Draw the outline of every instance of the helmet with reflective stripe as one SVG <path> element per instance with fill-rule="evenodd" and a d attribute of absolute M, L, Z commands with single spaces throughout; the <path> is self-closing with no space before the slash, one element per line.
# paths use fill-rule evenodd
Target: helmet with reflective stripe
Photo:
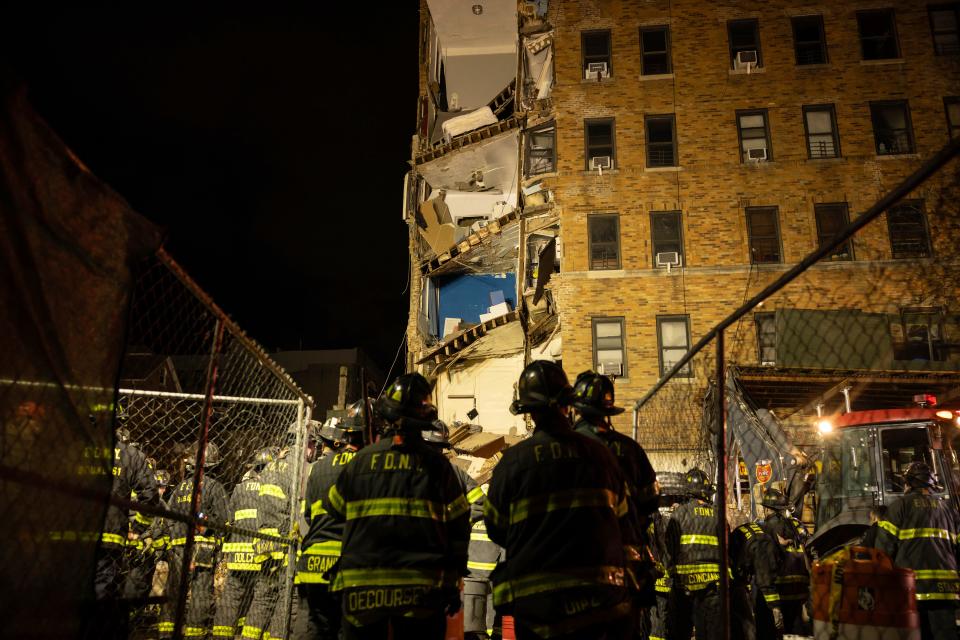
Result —
<path fill-rule="evenodd" d="M 615 399 L 614 385 L 609 377 L 590 371 L 582 372 L 577 378 L 573 390 L 573 406 L 580 414 L 586 417 L 604 417 L 616 415 L 623 413 L 625 409 L 614 405 Z"/>
<path fill-rule="evenodd" d="M 323 424 L 319 432 L 319 437 L 329 446 L 338 446 L 348 444 L 362 444 L 363 429 L 352 421 L 348 416 L 347 422 L 335 417 L 330 417 Z"/>
<path fill-rule="evenodd" d="M 378 415 L 388 422 L 398 424 L 413 430 L 423 430 L 432 429 L 432 422 L 437 419 L 436 407 L 431 404 L 430 399 L 432 388 L 429 382 L 420 373 L 408 373 L 400 376 L 393 381 L 376 402 L 375 410 Z"/>
<path fill-rule="evenodd" d="M 250 464 L 250 467 L 257 472 L 261 471 L 264 467 L 276 459 L 276 450 L 270 447 L 266 447 L 257 451 Z"/>
<path fill-rule="evenodd" d="M 171 477 L 169 472 L 165 470 L 159 469 L 155 471 L 155 480 L 157 485 L 165 487 L 170 486 L 171 482 Z"/>
<path fill-rule="evenodd" d="M 904 474 L 905 482 L 912 488 L 934 488 L 938 486 L 938 481 L 936 475 L 928 464 L 923 461 L 915 461 L 908 466 Z"/>
<path fill-rule="evenodd" d="M 573 400 L 573 390 L 563 369 L 553 362 L 544 360 L 536 360 L 525 367 L 518 382 L 518 398 L 510 406 L 511 413 L 517 415 L 551 407 L 559 407 L 570 406 Z"/>
<path fill-rule="evenodd" d="M 709 501 L 713 495 L 714 488 L 707 475 L 704 471 L 698 468 L 694 467 L 687 472 L 684 477 L 684 490 L 687 495 Z"/>
<path fill-rule="evenodd" d="M 787 498 L 781 490 L 776 488 L 771 487 L 764 491 L 761 502 L 761 505 L 766 508 L 776 511 L 783 511 L 787 509 L 789 505 Z"/>

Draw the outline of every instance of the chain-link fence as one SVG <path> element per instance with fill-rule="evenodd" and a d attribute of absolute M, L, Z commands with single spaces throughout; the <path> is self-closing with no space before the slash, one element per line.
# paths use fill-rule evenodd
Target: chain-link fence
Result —
<path fill-rule="evenodd" d="M 808 528 L 807 555 L 816 559 L 860 540 L 881 512 L 907 491 L 906 468 L 915 461 L 927 462 L 940 480 L 939 495 L 957 510 L 960 472 L 956 450 L 960 445 L 960 264 L 955 245 L 960 235 L 960 172 L 951 160 L 959 150 L 955 140 L 899 185 L 888 184 L 882 199 L 862 197 L 862 214 L 854 202 L 814 202 L 820 249 L 801 258 L 790 239 L 799 234 L 789 213 L 772 206 L 746 206 L 752 263 L 749 269 L 711 272 L 713 299 L 696 303 L 699 311 L 715 325 L 697 337 L 686 354 L 665 363 L 667 374 L 634 406 L 634 436 L 647 450 L 665 493 L 683 494 L 684 472 L 698 466 L 716 481 L 721 548 L 720 576 L 727 570 L 726 529 L 773 514 L 760 503 L 771 488 L 783 492 L 782 505 Z M 830 583 L 836 576 L 835 565 L 823 565 L 813 574 L 813 625 L 823 634 L 851 617 Z M 881 559 L 866 557 L 847 566 L 854 581 L 854 568 L 862 568 L 862 586 L 873 591 L 895 571 Z M 721 579 L 724 616 L 735 621 L 742 616 L 726 597 L 727 581 Z M 894 613 L 906 611 L 909 593 L 895 589 L 901 602 L 885 601 Z M 917 602 L 940 596 L 923 591 L 931 587 L 917 574 Z M 685 286 L 705 290 L 696 273 L 687 273 Z M 800 585 L 807 578 L 781 575 Z M 757 624 L 766 607 L 757 604 Z M 796 633 L 813 631 L 798 624 Z"/>

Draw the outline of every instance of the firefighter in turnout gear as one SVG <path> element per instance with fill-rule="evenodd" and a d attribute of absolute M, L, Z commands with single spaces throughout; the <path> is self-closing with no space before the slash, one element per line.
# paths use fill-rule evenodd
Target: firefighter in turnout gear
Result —
<path fill-rule="evenodd" d="M 459 582 L 466 573 L 467 550 L 469 535 L 469 506 L 453 467 L 444 455 L 424 442 L 422 431 L 432 429 L 437 409 L 430 403 L 431 386 L 423 376 L 415 373 L 400 375 L 376 402 L 376 412 L 388 423 L 381 440 L 361 450 L 343 470 L 328 494 L 325 509 L 336 519 L 345 523 L 341 561 L 334 571 L 333 589 L 342 592 L 345 639 L 386 639 L 391 632 L 394 640 L 438 640 L 444 637 L 447 616 L 460 610 Z"/>
<path fill-rule="evenodd" d="M 764 638 L 769 636 L 757 636 L 755 612 L 779 607 L 779 596 L 775 582 L 778 568 L 779 554 L 775 541 L 756 523 L 749 522 L 735 528 L 730 534 L 728 548 L 732 577 L 730 594 L 731 610 L 731 639 L 736 640 L 754 640 L 759 637 Z M 751 587 L 755 590 L 756 605 L 751 607 L 749 591 Z M 778 612 L 780 621 L 783 616 Z"/>
<path fill-rule="evenodd" d="M 534 361 L 522 371 L 518 386 L 518 399 L 510 406 L 513 414 L 530 413 L 536 425 L 533 435 L 505 451 L 491 478 L 485 505 L 485 524 L 490 540 L 504 547 L 506 559 L 493 571 L 494 601 L 498 614 L 514 616 L 517 639 L 543 638 L 584 640 L 629 637 L 633 627 L 620 520 L 629 512 L 625 484 L 613 454 L 598 441 L 574 432 L 568 414 L 574 393 L 562 368 L 549 361 Z"/>
<path fill-rule="evenodd" d="M 931 493 L 941 491 L 934 473 L 926 462 L 916 460 L 906 469 L 904 476 L 907 492 L 892 502 L 884 518 L 880 521 L 876 547 L 892 558 L 896 566 L 913 569 L 916 582 L 916 597 L 923 640 L 957 639 L 957 629 L 955 619 L 960 587 L 957 558 L 958 522 L 956 513 L 945 499 Z"/>
<path fill-rule="evenodd" d="M 261 638 L 285 640 L 291 605 L 289 598 L 292 585 L 287 579 L 292 546 L 272 539 L 258 538 L 254 542 L 254 558 L 260 565 L 252 603 L 245 618 L 242 631 L 243 638 L 257 640 Z M 289 538 L 291 534 L 291 491 L 299 491 L 297 455 L 289 455 L 296 448 L 298 437 L 298 425 L 293 423 L 287 430 L 286 441 L 276 458 L 261 471 L 256 526 L 259 533 L 280 538 Z M 317 451 L 321 423 L 309 419 L 305 426 L 306 431 L 303 443 L 302 461 L 308 463 L 313 461 Z"/>
<path fill-rule="evenodd" d="M 238 625 L 242 628 L 247 609 L 250 605 L 260 566 L 255 557 L 253 538 L 235 531 L 223 546 L 223 559 L 226 565 L 227 573 L 224 590 L 217 607 L 212 634 L 214 638 L 233 638 L 237 633 Z M 240 483 L 235 486 L 230 501 L 231 525 L 250 530 L 255 530 L 258 514 L 260 483 L 259 476 L 263 469 L 275 459 L 275 450 L 265 447 L 256 453 Z"/>
<path fill-rule="evenodd" d="M 773 607 L 774 600 L 764 601 L 768 606 L 762 607 L 758 598 L 756 612 L 758 637 L 781 637 L 785 634 L 810 635 L 812 631 L 811 626 L 804 618 L 804 610 L 810 597 L 810 578 L 808 562 L 804 547 L 809 536 L 801 522 L 790 515 L 787 499 L 779 489 L 771 488 L 764 493 L 761 504 L 771 514 L 766 517 L 761 526 L 777 545 L 779 556 L 775 585 L 779 600 Z"/>
<path fill-rule="evenodd" d="M 706 474 L 698 468 L 692 468 L 684 475 L 685 492 L 689 499 L 678 507 L 671 516 L 667 525 L 666 538 L 667 569 L 673 581 L 673 588 L 668 609 L 670 619 L 668 623 L 669 640 L 688 640 L 691 636 L 691 627 L 695 627 L 697 640 L 705 640 L 723 637 L 720 622 L 720 605 L 718 589 L 720 552 L 718 533 L 718 520 L 712 500 L 713 486 Z"/>
<path fill-rule="evenodd" d="M 623 408 L 615 406 L 614 385 L 609 377 L 590 371 L 578 375 L 573 392 L 573 406 L 580 417 L 574 428 L 577 432 L 600 441 L 614 454 L 627 485 L 629 512 L 623 521 L 626 525 L 622 532 L 628 566 L 634 579 L 636 612 L 638 623 L 646 618 L 646 610 L 655 604 L 654 585 L 657 575 L 647 536 L 647 530 L 651 516 L 657 509 L 659 501 L 659 487 L 656 480 L 656 474 L 643 448 L 634 440 L 615 431 L 610 421 L 611 416 L 623 413 Z"/>
<path fill-rule="evenodd" d="M 183 632 L 185 637 L 202 637 L 209 633 L 214 611 L 214 568 L 222 540 L 221 534 L 197 524 L 195 528 L 192 557 L 187 559 L 190 575 L 187 583 L 190 593 Z M 229 498 L 222 484 L 210 473 L 220 461 L 219 450 L 215 444 L 207 443 L 204 452 L 197 507 L 199 516 L 220 524 L 229 520 Z M 189 524 L 173 520 L 170 524 L 170 548 L 168 559 L 167 602 L 162 609 L 159 629 L 161 637 L 170 637 L 174 630 L 174 617 L 184 562 L 184 551 L 187 541 Z M 183 459 L 186 475 L 176 488 L 170 498 L 170 510 L 190 515 L 195 476 L 198 445 L 194 444 L 186 452 Z"/>
<path fill-rule="evenodd" d="M 309 527 L 301 545 L 301 554 L 298 561 L 297 574 L 299 599 L 293 640 L 336 640 L 340 637 L 341 621 L 341 602 L 338 594 L 331 592 L 327 573 L 340 558 L 343 538 L 343 523 L 333 518 L 328 510 L 328 494 L 339 476 L 363 445 L 363 430 L 360 424 L 339 424 L 332 417 L 321 427 L 320 436 L 327 451 L 311 469 L 306 490 L 304 516 Z"/>
<path fill-rule="evenodd" d="M 654 604 L 649 611 L 649 640 L 665 640 L 668 636 L 668 609 L 672 587 L 672 581 L 666 566 L 667 562 L 666 553 L 666 528 L 669 516 L 663 515 L 659 510 L 651 514 L 647 535 L 659 575 L 654 584 L 655 597 Z"/>

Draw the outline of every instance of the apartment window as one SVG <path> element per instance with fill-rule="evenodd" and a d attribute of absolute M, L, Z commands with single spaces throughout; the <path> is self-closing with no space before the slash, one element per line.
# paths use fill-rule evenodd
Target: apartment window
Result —
<path fill-rule="evenodd" d="M 770 142 L 767 115 L 767 110 L 736 111 L 741 153 L 741 162 L 767 161 L 772 160 L 772 150 Z"/>
<path fill-rule="evenodd" d="M 690 347 L 690 340 L 688 316 L 684 315 L 677 315 L 673 316 L 657 316 L 657 332 L 660 361 L 660 375 L 662 376 L 674 366 L 686 354 Z M 678 373 L 679 376 L 690 377 L 692 371 L 688 362 Z"/>
<path fill-rule="evenodd" d="M 642 28 L 640 32 L 641 62 L 641 75 L 653 75 L 670 74 L 671 68 L 669 34 L 669 28 L 665 26 Z"/>
<path fill-rule="evenodd" d="M 527 132 L 526 162 L 528 175 L 534 175 L 556 171 L 556 129 L 554 121 L 532 129 Z"/>
<path fill-rule="evenodd" d="M 677 150 L 675 131 L 675 115 L 655 115 L 645 117 L 646 140 L 647 150 L 647 167 L 669 167 L 678 165 Z"/>
<path fill-rule="evenodd" d="M 903 201 L 887 210 L 887 219 L 893 259 L 925 258 L 931 255 L 930 243 L 927 223 L 922 201 L 918 200 Z"/>
<path fill-rule="evenodd" d="M 747 226 L 751 258 L 751 263 L 755 264 L 768 263 L 781 263 L 781 252 L 778 219 L 778 207 L 751 207 L 746 209 Z"/>
<path fill-rule="evenodd" d="M 771 366 L 776 364 L 776 317 L 775 313 L 769 312 L 767 313 L 758 313 L 754 314 L 758 343 L 758 358 L 761 365 L 766 365 Z"/>
<path fill-rule="evenodd" d="M 594 270 L 601 270 L 620 269 L 620 263 L 619 214 L 594 214 L 588 216 L 588 227 L 590 262 L 589 269 Z"/>
<path fill-rule="evenodd" d="M 625 323 L 623 318 L 592 318 L 594 364 L 598 368 L 602 367 L 606 375 L 617 374 L 623 377 L 627 377 L 627 371 L 625 353 Z"/>
<path fill-rule="evenodd" d="M 923 307 L 909 307 L 901 310 L 899 317 L 890 325 L 893 339 L 894 355 L 895 360 L 916 360 L 941 361 L 946 359 L 947 353 L 944 343 L 943 314 L 939 308 Z"/>
<path fill-rule="evenodd" d="M 960 4 L 952 3 L 951 4 L 933 5 L 928 7 L 935 53 L 939 55 L 955 54 L 960 52 L 960 37 L 958 37 L 958 26 L 960 26 Z"/>
<path fill-rule="evenodd" d="M 862 58 L 864 60 L 890 59 L 899 57 L 899 49 L 893 9 L 881 9 L 879 10 L 857 11 L 857 18 Z"/>
<path fill-rule="evenodd" d="M 586 169 L 591 170 L 598 166 L 611 169 L 615 167 L 615 128 L 613 119 L 603 119 L 599 120 L 585 120 Z"/>
<path fill-rule="evenodd" d="M 683 248 L 681 211 L 666 211 L 664 212 L 651 212 L 651 224 L 654 267 L 659 266 L 658 262 L 663 263 L 669 262 L 673 256 L 668 254 L 676 253 L 677 261 L 683 265 Z"/>
<path fill-rule="evenodd" d="M 849 222 L 848 208 L 846 203 L 815 204 L 815 214 L 818 238 L 818 246 L 823 246 L 831 242 L 838 233 L 846 227 Z M 839 247 L 829 256 L 829 260 L 853 260 L 850 241 Z"/>
<path fill-rule="evenodd" d="M 822 15 L 811 15 L 809 16 L 798 16 L 791 19 L 792 24 L 796 61 L 796 65 L 823 64 L 827 62 L 827 52 Z"/>
<path fill-rule="evenodd" d="M 737 54 L 741 52 L 756 52 L 756 62 L 754 66 L 763 67 L 761 54 L 758 19 L 748 19 L 746 20 L 737 20 L 728 22 L 728 38 L 732 69 L 737 67 Z"/>
<path fill-rule="evenodd" d="M 952 139 L 956 135 L 960 134 L 960 97 L 946 97 L 944 101 L 949 134 Z"/>
<path fill-rule="evenodd" d="M 611 36 L 610 31 L 592 31 L 582 33 L 582 50 L 584 78 L 592 79 L 612 74 L 611 55 Z M 607 73 L 602 73 L 604 68 Z M 593 75 L 599 72 L 599 76 Z M 606 65 L 601 67 L 596 65 Z"/>
<path fill-rule="evenodd" d="M 804 121 L 807 140 L 808 157 L 812 159 L 834 158 L 840 156 L 839 141 L 837 132 L 835 112 L 832 105 L 803 106 Z"/>
<path fill-rule="evenodd" d="M 870 107 L 877 155 L 893 155 L 914 152 L 914 141 L 908 105 L 906 101 L 889 101 L 887 102 L 871 102 Z"/>

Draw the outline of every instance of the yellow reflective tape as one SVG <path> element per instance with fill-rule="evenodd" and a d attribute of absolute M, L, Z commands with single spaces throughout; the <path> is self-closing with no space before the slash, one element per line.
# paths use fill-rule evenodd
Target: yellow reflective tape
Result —
<path fill-rule="evenodd" d="M 486 533 L 475 530 L 471 532 L 470 539 L 471 541 L 486 542 L 492 542 Z"/>
<path fill-rule="evenodd" d="M 442 505 L 425 499 L 405 498 L 375 498 L 348 502 L 346 506 L 346 520 L 350 520 L 367 517 L 376 517 L 391 516 L 433 519 L 439 521 L 445 520 L 445 511 Z"/>
<path fill-rule="evenodd" d="M 516 524 L 526 519 L 532 515 L 577 508 L 609 508 L 619 514 L 620 505 L 616 494 L 610 489 L 573 489 L 537 495 L 519 500 L 510 505 L 509 524 Z"/>
<path fill-rule="evenodd" d="M 923 569 L 915 569 L 914 572 L 915 578 L 919 580 L 939 579 L 946 580 L 956 580 L 960 579 L 960 576 L 956 570 Z"/>
<path fill-rule="evenodd" d="M 153 521 L 152 517 L 145 516 L 139 512 L 135 512 L 134 517 L 134 521 L 145 526 L 151 525 Z"/>
<path fill-rule="evenodd" d="M 261 484 L 259 496 L 270 496 L 282 500 L 286 500 L 287 496 L 282 487 L 272 484 Z"/>
<path fill-rule="evenodd" d="M 157 625 L 158 627 L 158 631 L 163 632 L 167 631 L 172 632 L 174 628 L 174 622 L 161 622 Z"/>
<path fill-rule="evenodd" d="M 697 573 L 719 573 L 719 564 L 688 564 L 686 565 L 677 565 L 672 569 L 673 573 L 680 575 L 685 575 Z"/>
<path fill-rule="evenodd" d="M 922 538 L 937 539 L 943 539 L 952 541 L 956 538 L 950 531 L 944 529 L 928 528 L 917 528 L 913 529 L 901 529 L 898 537 L 902 540 Z"/>
<path fill-rule="evenodd" d="M 225 637 L 232 638 L 234 635 L 234 631 L 233 627 L 221 625 L 219 626 L 214 626 L 212 631 L 213 637 Z"/>
<path fill-rule="evenodd" d="M 368 569 L 344 569 L 338 572 L 334 585 L 335 590 L 345 588 L 375 586 L 415 586 L 438 587 L 455 585 L 458 579 L 457 575 L 436 571 L 416 569 L 406 569 L 382 568 Z"/>
<path fill-rule="evenodd" d="M 466 514 L 470 510 L 470 505 L 465 496 L 461 495 L 447 505 L 447 518 L 450 520 L 454 520 Z"/>
<path fill-rule="evenodd" d="M 494 523 L 494 525 L 502 525 L 503 521 L 503 518 L 491 501 L 487 500 L 484 505 L 484 518 Z"/>
<path fill-rule="evenodd" d="M 501 605 L 522 598 L 542 593 L 579 587 L 606 586 L 623 587 L 625 573 L 623 567 L 598 567 L 595 569 L 583 572 L 575 571 L 564 573 L 544 572 L 531 574 L 495 585 L 493 592 L 495 605 Z"/>
<path fill-rule="evenodd" d="M 899 537 L 899 528 L 894 525 L 890 522 L 886 520 L 879 520 L 877 523 L 878 527 L 889 533 L 895 537 Z"/>
<path fill-rule="evenodd" d="M 779 594 L 765 594 L 763 597 L 766 602 L 779 602 L 780 598 Z"/>
<path fill-rule="evenodd" d="M 331 540 L 312 544 L 309 548 L 304 551 L 304 555 L 340 555 L 342 547 L 342 541 Z"/>
<path fill-rule="evenodd" d="M 263 534 L 268 535 L 280 536 L 279 529 L 275 527 L 266 527 L 259 529 L 259 533 Z M 272 542 L 270 541 L 264 541 L 267 542 Z"/>
<path fill-rule="evenodd" d="M 262 568 L 260 563 L 245 563 L 227 562 L 226 567 L 231 570 L 238 571 L 258 571 Z"/>
<path fill-rule="evenodd" d="M 328 498 L 332 507 L 338 512 L 342 514 L 344 513 L 345 505 L 345 501 L 338 491 L 335 485 L 331 487 L 328 493 Z"/>
<path fill-rule="evenodd" d="M 497 564 L 496 562 L 491 563 L 468 561 L 467 565 L 468 569 L 483 571 L 492 571 L 496 568 Z"/>
<path fill-rule="evenodd" d="M 223 545 L 222 550 L 225 553 L 237 553 L 250 552 L 254 551 L 254 546 L 252 542 L 232 542 Z"/>
<path fill-rule="evenodd" d="M 100 539 L 104 542 L 116 544 L 125 546 L 126 542 L 126 537 L 118 534 L 103 532 Z"/>
<path fill-rule="evenodd" d="M 719 546 L 718 536 L 708 535 L 690 534 L 688 535 L 682 535 L 680 541 L 681 545 L 692 545 L 697 544 L 704 545 Z"/>
<path fill-rule="evenodd" d="M 254 640 L 260 640 L 263 630 L 259 628 L 245 625 L 243 625 L 241 636 L 245 638 L 250 638 Z"/>
<path fill-rule="evenodd" d="M 185 637 L 202 637 L 206 635 L 206 629 L 203 627 L 195 627 L 185 626 L 183 629 L 183 633 Z"/>
<path fill-rule="evenodd" d="M 473 489 L 468 493 L 466 495 L 466 499 L 468 503 L 473 504 L 483 497 L 484 493 L 482 488 L 478 486 Z"/>
<path fill-rule="evenodd" d="M 251 509 L 245 509 L 236 511 L 234 515 L 234 521 L 249 519 L 256 519 L 258 515 L 258 511 L 255 507 Z"/>
<path fill-rule="evenodd" d="M 327 511 L 323 508 L 322 504 L 322 500 L 317 500 L 311 504 L 311 508 L 310 515 L 311 513 L 311 518 L 315 518 L 320 515 L 327 514 Z"/>
<path fill-rule="evenodd" d="M 916 601 L 945 600 L 960 600 L 960 594 L 956 593 L 916 593 Z"/>

